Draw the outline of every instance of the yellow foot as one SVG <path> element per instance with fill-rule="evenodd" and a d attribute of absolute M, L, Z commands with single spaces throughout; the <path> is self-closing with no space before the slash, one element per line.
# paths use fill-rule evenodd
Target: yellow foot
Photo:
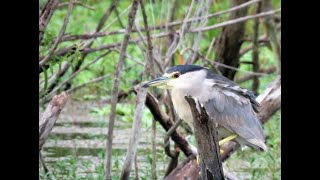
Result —
<path fill-rule="evenodd" d="M 223 154 L 224 151 L 221 149 L 220 150 L 220 154 Z"/>
<path fill-rule="evenodd" d="M 196 159 L 197 165 L 200 166 L 200 158 L 198 154 L 196 157 Z"/>
<path fill-rule="evenodd" d="M 227 142 L 236 138 L 238 136 L 234 134 L 235 135 L 232 135 L 226 138 L 221 140 L 220 142 L 219 140 L 219 146 L 220 146 Z"/>

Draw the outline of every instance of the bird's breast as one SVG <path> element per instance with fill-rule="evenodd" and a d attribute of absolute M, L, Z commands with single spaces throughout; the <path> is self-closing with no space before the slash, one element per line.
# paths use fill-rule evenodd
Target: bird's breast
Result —
<path fill-rule="evenodd" d="M 190 107 L 188 103 L 185 99 L 185 96 L 187 96 L 187 93 L 180 90 L 172 90 L 172 101 L 175 109 L 180 119 L 184 120 L 190 127 L 193 127 L 193 119 Z"/>

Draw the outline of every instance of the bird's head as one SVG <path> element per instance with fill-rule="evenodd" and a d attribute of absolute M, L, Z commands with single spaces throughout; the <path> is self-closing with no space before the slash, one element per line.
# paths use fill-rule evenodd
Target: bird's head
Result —
<path fill-rule="evenodd" d="M 208 69 L 200 66 L 192 65 L 179 65 L 168 68 L 164 74 L 160 77 L 152 80 L 141 86 L 145 88 L 150 87 L 156 87 L 164 89 L 185 89 L 194 88 L 204 80 L 206 76 L 206 70 Z"/>

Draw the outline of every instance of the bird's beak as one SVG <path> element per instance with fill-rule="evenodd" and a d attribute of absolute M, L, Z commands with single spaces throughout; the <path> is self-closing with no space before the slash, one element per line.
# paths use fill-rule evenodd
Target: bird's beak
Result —
<path fill-rule="evenodd" d="M 163 76 L 158 78 L 157 78 L 148 82 L 142 86 L 143 88 L 154 87 L 159 87 L 166 86 L 166 84 L 169 79 L 168 77 Z"/>

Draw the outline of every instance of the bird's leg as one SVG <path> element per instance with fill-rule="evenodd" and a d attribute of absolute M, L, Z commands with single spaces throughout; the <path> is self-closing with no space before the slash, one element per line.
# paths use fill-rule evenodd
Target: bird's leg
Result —
<path fill-rule="evenodd" d="M 234 134 L 226 138 L 219 141 L 219 146 L 220 146 L 226 143 L 227 142 L 233 140 L 234 139 L 239 135 Z"/>
<path fill-rule="evenodd" d="M 235 134 L 232 135 L 226 138 L 221 140 L 220 142 L 219 140 L 219 146 L 220 146 L 226 143 L 227 142 L 228 142 L 236 138 L 238 136 Z M 223 152 L 222 148 L 221 150 L 220 148 L 220 154 L 224 153 Z"/>

